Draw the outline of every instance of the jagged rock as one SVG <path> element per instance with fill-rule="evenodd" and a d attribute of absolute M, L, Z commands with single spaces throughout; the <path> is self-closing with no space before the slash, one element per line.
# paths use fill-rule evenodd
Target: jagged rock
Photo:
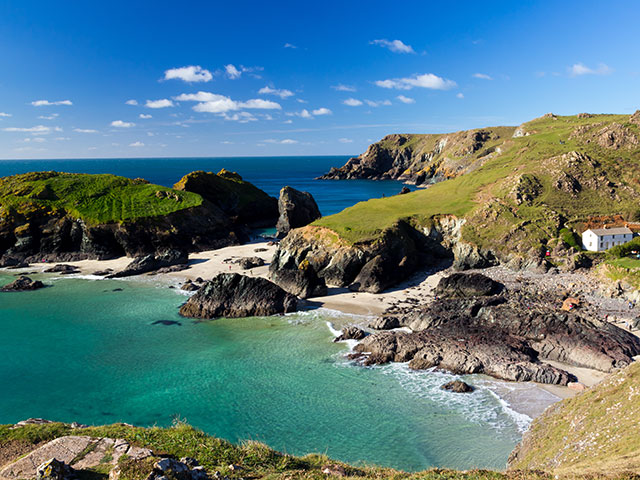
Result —
<path fill-rule="evenodd" d="M 406 194 L 411 192 L 410 188 L 406 187 L 408 186 L 403 186 L 399 193 L 399 195 L 401 195 Z"/>
<path fill-rule="evenodd" d="M 17 279 L 1 288 L 0 291 L 6 292 L 17 291 L 25 291 L 36 290 L 44 287 L 44 285 L 41 281 L 37 280 L 33 280 L 28 277 L 24 276 L 17 277 Z"/>
<path fill-rule="evenodd" d="M 182 250 L 170 249 L 155 254 L 151 254 L 135 258 L 124 270 L 108 275 L 108 278 L 118 278 L 142 274 L 161 269 L 161 268 L 187 264 L 188 262 L 188 253 Z"/>
<path fill-rule="evenodd" d="M 79 268 L 71 265 L 63 264 L 59 264 L 44 270 L 44 273 L 59 273 L 63 275 L 70 274 L 75 274 L 80 272 Z"/>
<path fill-rule="evenodd" d="M 297 307 L 297 300 L 295 296 L 288 293 L 275 284 L 263 278 L 246 276 L 234 273 L 230 274 L 225 273 L 218 275 L 203 285 L 180 309 L 180 314 L 186 317 L 203 318 L 265 316 L 296 311 Z"/>
<path fill-rule="evenodd" d="M 99 270 L 92 273 L 92 275 L 97 276 L 105 276 L 109 275 L 113 273 L 113 269 L 108 268 L 108 269 L 103 270 Z"/>
<path fill-rule="evenodd" d="M 367 336 L 367 332 L 355 326 L 349 326 L 343 328 L 340 335 L 335 338 L 333 342 L 338 342 L 351 339 L 356 340 L 361 340 Z"/>
<path fill-rule="evenodd" d="M 292 229 L 305 226 L 322 216 L 314 199 L 310 193 L 300 191 L 288 186 L 286 186 L 281 189 L 278 201 L 279 216 L 276 228 L 278 233 L 278 237 L 282 238 Z"/>
<path fill-rule="evenodd" d="M 302 263 L 297 269 L 282 269 L 271 272 L 271 280 L 286 291 L 303 299 L 327 295 L 327 287 L 324 279 L 319 278 L 312 267 L 308 263 Z"/>
<path fill-rule="evenodd" d="M 389 330 L 401 327 L 400 322 L 398 318 L 394 316 L 383 316 L 375 319 L 369 324 L 370 328 L 377 330 Z"/>
<path fill-rule="evenodd" d="M 630 122 L 640 126 L 640 110 L 637 110 L 635 113 L 630 116 L 629 120 Z"/>
<path fill-rule="evenodd" d="M 75 477 L 75 473 L 73 469 L 64 463 L 54 458 L 51 458 L 37 467 L 36 472 L 36 480 L 67 480 Z"/>
<path fill-rule="evenodd" d="M 253 257 L 244 257 L 239 260 L 238 263 L 241 268 L 245 270 L 262 266 L 266 263 L 262 258 L 255 256 Z"/>
<path fill-rule="evenodd" d="M 192 291 L 196 291 L 201 287 L 194 283 L 190 280 L 188 280 L 181 286 L 181 290 L 190 292 Z"/>
<path fill-rule="evenodd" d="M 472 386 L 460 380 L 454 380 L 441 386 L 441 389 L 458 393 L 470 393 L 476 390 Z"/>
<path fill-rule="evenodd" d="M 486 296 L 496 294 L 501 290 L 502 285 L 488 277 L 481 274 L 475 273 L 466 274 L 464 273 L 454 273 L 454 274 L 441 278 L 435 290 L 435 294 L 442 297 L 455 298 L 463 298 L 479 296 Z"/>

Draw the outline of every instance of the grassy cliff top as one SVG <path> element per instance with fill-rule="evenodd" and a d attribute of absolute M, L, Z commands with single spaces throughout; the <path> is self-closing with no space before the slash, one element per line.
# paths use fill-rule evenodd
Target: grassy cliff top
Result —
<path fill-rule="evenodd" d="M 485 157 L 481 165 L 462 175 L 408 194 L 361 202 L 337 214 L 320 219 L 314 224 L 329 228 L 352 243 L 372 240 L 399 219 L 409 219 L 418 224 L 426 224 L 436 215 L 454 215 L 468 219 L 462 237 L 480 246 L 507 244 L 515 236 L 529 248 L 556 236 L 565 222 L 575 225 L 592 215 L 610 215 L 616 212 L 637 217 L 640 205 L 640 119 L 637 115 L 599 115 L 557 116 L 549 114 L 519 126 L 513 135 L 492 146 L 492 154 Z M 413 136 L 407 145 L 426 144 L 433 141 L 432 136 Z M 451 139 L 461 134 L 451 134 Z"/>
<path fill-rule="evenodd" d="M 134 180 L 109 174 L 79 174 L 52 172 L 34 172 L 0 178 L 0 215 L 4 211 L 8 213 L 22 213 L 40 211 L 64 210 L 71 215 L 92 224 L 134 220 L 138 218 L 160 216 L 202 204 L 202 197 L 195 193 L 179 191 L 149 183 L 141 179 Z"/>
<path fill-rule="evenodd" d="M 540 417 L 535 420 L 526 434 L 517 456 L 512 463 L 512 468 L 544 470 L 556 474 L 618 474 L 624 478 L 624 472 L 638 472 L 640 468 L 640 376 L 640 363 L 636 363 L 612 375 L 600 384 L 571 399 L 567 399 L 551 407 Z"/>

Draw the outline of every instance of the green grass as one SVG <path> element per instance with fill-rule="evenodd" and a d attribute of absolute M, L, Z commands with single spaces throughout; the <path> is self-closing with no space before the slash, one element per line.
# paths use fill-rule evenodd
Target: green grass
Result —
<path fill-rule="evenodd" d="M 145 217 L 152 217 L 165 215 L 184 209 L 201 205 L 202 199 L 198 194 L 175 190 L 137 180 L 106 174 L 95 175 L 48 172 L 36 172 L 0 178 L 0 217 L 3 211 L 16 214 L 33 213 L 63 210 L 74 216 L 92 224 L 127 221 Z"/>
<path fill-rule="evenodd" d="M 628 125 L 628 115 L 596 115 L 591 118 L 563 117 L 537 119 L 523 125 L 530 135 L 517 138 L 500 137 L 491 148 L 500 147 L 500 154 L 495 154 L 476 170 L 405 195 L 362 202 L 337 214 L 320 219 L 313 224 L 331 229 L 350 243 L 370 242 L 400 219 L 408 219 L 416 225 L 427 225 L 439 216 L 447 214 L 467 219 L 462 238 L 479 246 L 510 252 L 546 247 L 560 240 L 572 246 L 580 245 L 573 233 L 589 216 L 619 214 L 628 216 L 637 212 L 640 193 L 640 148 L 609 150 L 584 136 L 577 138 L 571 136 L 578 126 L 593 125 L 594 132 L 613 122 Z M 518 204 L 512 192 L 520 176 L 526 177 L 530 186 L 534 176 L 542 190 L 529 202 Z M 564 171 L 580 176 L 582 190 L 574 194 L 556 188 L 555 183 Z M 588 155 L 599 163 L 596 168 L 585 162 L 573 167 L 565 167 L 559 156 L 571 151 L 577 151 Z M 610 195 L 607 180 L 619 187 Z M 630 130 L 638 134 L 635 124 Z"/>

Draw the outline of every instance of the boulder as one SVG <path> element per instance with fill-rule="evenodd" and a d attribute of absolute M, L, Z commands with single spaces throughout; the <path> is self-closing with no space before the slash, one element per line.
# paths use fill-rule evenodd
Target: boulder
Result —
<path fill-rule="evenodd" d="M 401 195 L 406 194 L 411 192 L 410 188 L 406 186 L 403 186 L 399 193 L 399 195 Z"/>
<path fill-rule="evenodd" d="M 201 287 L 194 283 L 190 280 L 188 280 L 181 286 L 181 290 L 190 292 L 192 291 L 196 291 Z"/>
<path fill-rule="evenodd" d="M 79 268 L 71 265 L 63 264 L 58 264 L 50 268 L 44 270 L 44 273 L 59 273 L 63 275 L 70 274 L 75 274 L 80 272 Z"/>
<path fill-rule="evenodd" d="M 73 469 L 66 464 L 54 458 L 52 458 L 39 465 L 36 470 L 36 480 L 65 480 L 75 478 L 75 473 Z"/>
<path fill-rule="evenodd" d="M 24 276 L 20 276 L 14 281 L 6 285 L 0 289 L 0 291 L 6 292 L 15 291 L 25 291 L 36 290 L 44 287 L 44 285 L 41 281 L 37 280 L 33 280 L 28 277 Z"/>
<path fill-rule="evenodd" d="M 124 270 L 108 275 L 107 278 L 118 278 L 142 274 L 158 270 L 162 268 L 180 265 L 184 265 L 188 263 L 188 254 L 185 250 L 169 249 L 153 254 L 149 254 L 135 258 L 132 262 L 127 265 Z"/>
<path fill-rule="evenodd" d="M 439 282 L 435 290 L 435 294 L 442 297 L 455 298 L 462 298 L 493 295 L 499 293 L 502 288 L 501 284 L 481 274 L 475 273 L 465 274 L 467 273 L 455 273 L 447 277 L 443 277 Z"/>
<path fill-rule="evenodd" d="M 251 269 L 265 265 L 265 261 L 259 257 L 256 256 L 252 257 L 245 257 L 241 258 L 238 262 L 239 266 L 244 270 Z"/>
<path fill-rule="evenodd" d="M 322 216 L 313 197 L 310 193 L 300 191 L 288 186 L 286 186 L 281 189 L 278 202 L 279 217 L 276 226 L 278 237 L 282 239 L 290 230 L 308 225 Z"/>
<path fill-rule="evenodd" d="M 267 316 L 276 314 L 293 312 L 297 310 L 297 300 L 295 296 L 287 292 L 275 284 L 263 278 L 246 276 L 234 273 L 224 273 L 218 275 L 203 285 L 180 309 L 180 314 L 187 317 L 208 319 L 222 317 L 230 318 L 256 316 Z"/>
<path fill-rule="evenodd" d="M 456 393 L 470 393 L 476 390 L 472 386 L 460 380 L 455 380 L 445 384 L 441 386 L 441 389 L 449 391 Z"/>
<path fill-rule="evenodd" d="M 297 269 L 286 269 L 276 270 L 271 272 L 271 280 L 286 291 L 303 299 L 327 295 L 327 287 L 324 279 L 318 277 L 314 269 L 307 263 L 302 262 Z"/>
<path fill-rule="evenodd" d="M 377 330 L 389 330 L 400 327 L 400 321 L 398 317 L 384 315 L 386 316 L 379 317 L 372 321 L 369 325 L 370 328 Z"/>
<path fill-rule="evenodd" d="M 361 340 L 367 336 L 367 332 L 358 327 L 354 326 L 347 326 L 342 329 L 341 334 L 334 339 L 334 342 L 338 342 L 351 339 L 356 340 Z"/>

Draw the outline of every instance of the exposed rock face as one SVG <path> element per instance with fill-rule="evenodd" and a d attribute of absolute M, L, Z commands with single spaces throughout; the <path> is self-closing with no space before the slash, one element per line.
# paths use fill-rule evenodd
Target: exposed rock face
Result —
<path fill-rule="evenodd" d="M 169 249 L 155 254 L 151 254 L 135 258 L 124 270 L 108 275 L 108 278 L 117 278 L 138 275 L 177 265 L 186 265 L 188 262 L 188 253 L 183 250 Z"/>
<path fill-rule="evenodd" d="M 357 157 L 351 159 L 341 168 L 333 168 L 320 179 L 355 179 L 359 178 L 376 179 L 399 179 L 418 184 L 437 181 L 457 176 L 464 173 L 471 168 L 475 168 L 494 154 L 494 148 L 483 148 L 489 141 L 512 137 L 515 127 L 498 127 L 465 131 L 441 135 L 394 134 L 386 136 L 380 141 L 369 146 L 366 152 Z"/>
<path fill-rule="evenodd" d="M 37 280 L 33 280 L 28 277 L 24 276 L 20 276 L 14 281 L 6 285 L 0 289 L 0 291 L 4 292 L 17 291 L 25 291 L 36 290 L 44 287 L 44 285 L 41 281 Z"/>
<path fill-rule="evenodd" d="M 338 342 L 351 339 L 356 340 L 361 340 L 367 336 L 367 332 L 355 326 L 349 326 L 342 329 L 341 334 L 334 339 L 334 342 Z"/>
<path fill-rule="evenodd" d="M 630 116 L 629 120 L 630 122 L 640 126 L 640 110 L 637 110 L 635 113 Z"/>
<path fill-rule="evenodd" d="M 72 468 L 67 465 L 63 462 L 61 462 L 54 458 L 53 458 L 41 464 L 36 470 L 36 480 L 65 480 L 73 478 L 76 475 Z"/>
<path fill-rule="evenodd" d="M 441 386 L 441 389 L 454 392 L 455 393 L 470 393 L 474 391 L 474 388 L 466 383 L 460 380 L 454 380 Z"/>
<path fill-rule="evenodd" d="M 472 273 L 468 274 L 462 273 L 454 273 L 454 274 L 441 278 L 435 290 L 435 294 L 442 297 L 453 298 L 464 298 L 482 296 L 487 296 L 499 293 L 502 288 L 502 285 L 488 277 L 478 273 Z"/>
<path fill-rule="evenodd" d="M 201 318 L 208 319 L 222 317 L 232 318 L 254 316 L 267 316 L 276 314 L 294 312 L 297 308 L 297 298 L 266 279 L 226 273 L 218 275 L 203 285 L 180 309 L 180 314 L 186 317 Z"/>
<path fill-rule="evenodd" d="M 244 257 L 239 260 L 238 263 L 243 270 L 251 269 L 265 265 L 265 261 L 259 257 L 255 256 L 253 257 Z"/>
<path fill-rule="evenodd" d="M 312 297 L 325 296 L 327 293 L 327 287 L 324 279 L 320 278 L 309 264 L 304 262 L 294 269 L 287 269 L 275 270 L 271 272 L 271 280 L 286 291 L 300 298 L 304 299 Z"/>
<path fill-rule="evenodd" d="M 311 193 L 299 191 L 289 186 L 286 186 L 281 189 L 278 201 L 279 216 L 276 227 L 278 233 L 278 237 L 282 238 L 292 229 L 305 226 L 317 219 L 321 217 L 319 209 Z"/>
<path fill-rule="evenodd" d="M 413 308 L 410 312 L 397 317 L 397 325 L 410 327 L 415 333 L 397 331 L 376 333 L 365 338 L 356 348 L 359 352 L 371 352 L 365 363 L 374 364 L 392 361 L 409 362 L 411 368 L 422 369 L 436 367 L 459 374 L 470 373 L 483 373 L 503 379 L 517 381 L 532 381 L 565 385 L 573 379 L 568 373 L 540 362 L 544 358 L 607 372 L 628 365 L 640 351 L 640 339 L 610 323 L 598 321 L 587 308 L 568 312 L 561 310 L 562 298 L 547 292 L 504 292 L 495 296 L 471 298 L 441 298 L 426 306 Z"/>

